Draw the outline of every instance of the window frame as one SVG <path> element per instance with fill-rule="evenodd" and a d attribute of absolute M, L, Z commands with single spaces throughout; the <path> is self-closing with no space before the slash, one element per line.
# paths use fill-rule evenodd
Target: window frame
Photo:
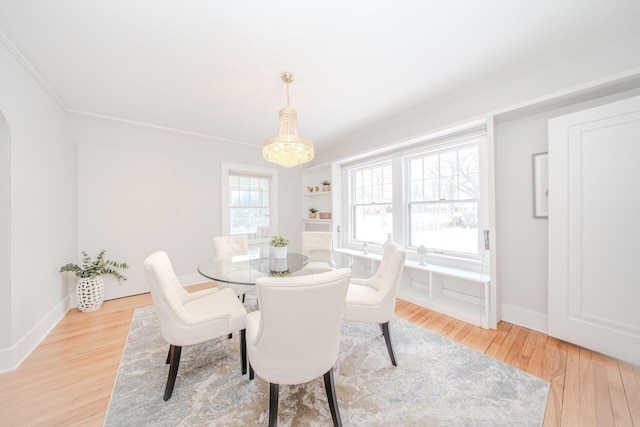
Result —
<path fill-rule="evenodd" d="M 407 197 L 403 199 L 403 216 L 405 220 L 405 248 L 412 251 L 417 251 L 419 246 L 410 244 L 411 239 L 410 237 L 411 231 L 410 210 L 413 205 L 428 205 L 462 203 L 477 203 L 478 227 L 478 234 L 476 242 L 477 253 L 472 253 L 449 250 L 443 250 L 440 248 L 431 248 L 427 247 L 427 253 L 433 255 L 468 260 L 479 261 L 482 257 L 482 250 L 481 241 L 482 229 L 488 228 L 488 222 L 484 221 L 482 213 L 484 204 L 488 203 L 487 199 L 483 201 L 482 168 L 482 156 L 481 154 L 482 136 L 477 136 L 450 143 L 444 143 L 434 147 L 426 147 L 422 150 L 418 152 L 402 156 L 403 166 L 405 172 L 404 189 L 404 193 Z M 448 151 L 458 151 L 459 148 L 473 146 L 477 147 L 478 165 L 478 198 L 470 199 L 443 199 L 428 201 L 411 201 L 411 168 L 410 163 L 413 159 L 426 157 L 426 156 L 438 153 L 444 153 Z M 442 178 L 443 174 L 439 173 L 437 177 Z M 489 196 L 485 194 L 485 199 Z"/>
<path fill-rule="evenodd" d="M 266 178 L 270 180 L 269 197 L 269 221 L 270 235 L 278 234 L 278 171 L 274 168 L 269 168 L 226 162 L 221 162 L 221 223 L 220 225 L 221 235 L 230 235 L 230 209 L 231 209 L 229 197 L 229 179 L 230 175 L 239 175 L 253 177 Z M 258 238 L 249 239 L 249 245 L 267 243 L 270 239 L 267 237 L 262 239 Z"/>
<path fill-rule="evenodd" d="M 391 178 L 392 198 L 388 203 L 384 201 L 384 197 L 382 197 L 381 201 L 373 201 L 369 203 L 357 203 L 355 200 L 356 196 L 355 179 L 355 174 L 364 170 L 371 170 L 378 167 L 383 169 L 388 165 L 391 169 L 393 175 L 393 162 L 389 159 L 383 160 L 376 162 L 370 163 L 363 165 L 359 165 L 350 169 L 348 178 L 346 182 L 348 182 L 349 204 L 349 214 L 347 217 L 350 225 L 348 237 L 350 241 L 362 244 L 364 240 L 355 239 L 355 234 L 357 230 L 356 225 L 356 211 L 358 207 L 373 206 L 373 205 L 390 204 L 393 211 L 393 176 Z M 393 230 L 393 220 L 391 226 Z M 350 200 L 354 200 L 353 204 Z M 369 240 L 370 244 L 373 241 Z"/>
<path fill-rule="evenodd" d="M 484 231 L 490 229 L 489 207 L 491 202 L 489 188 L 488 127 L 484 122 L 479 126 L 472 127 L 447 134 L 440 133 L 437 137 L 430 138 L 426 137 L 411 144 L 383 154 L 378 153 L 369 157 L 361 156 L 355 161 L 342 163 L 342 177 L 346 185 L 343 198 L 343 214 L 346 220 L 341 244 L 345 249 L 362 250 L 363 241 L 353 239 L 352 192 L 351 170 L 386 162 L 392 162 L 393 201 L 392 206 L 393 214 L 393 241 L 407 249 L 410 258 L 417 259 L 417 246 L 409 246 L 409 199 L 410 181 L 408 159 L 417 157 L 427 153 L 446 150 L 458 146 L 476 143 L 478 148 L 479 198 L 478 200 L 478 255 L 451 251 L 428 250 L 428 262 L 436 264 L 466 269 L 472 269 L 487 262 L 486 250 L 484 246 Z M 368 250 L 373 253 L 382 253 L 383 249 L 382 245 L 370 245 Z"/>

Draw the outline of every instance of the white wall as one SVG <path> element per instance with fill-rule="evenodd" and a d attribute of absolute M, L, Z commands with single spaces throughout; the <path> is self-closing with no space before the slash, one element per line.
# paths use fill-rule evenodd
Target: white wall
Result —
<path fill-rule="evenodd" d="M 11 347 L 11 316 L 12 312 L 11 305 L 11 192 L 11 168 L 10 131 L 7 123 L 0 110 L 0 285 L 0 329 L 0 350 Z"/>
<path fill-rule="evenodd" d="M 10 254 L 0 253 L 9 262 L 10 277 L 4 276 L 0 286 L 0 299 L 10 302 L 10 321 L 6 322 L 6 313 L 0 326 L 0 371 L 15 367 L 48 332 L 68 309 L 68 286 L 58 270 L 75 251 L 75 228 L 73 219 L 75 215 L 74 197 L 69 190 L 75 187 L 74 172 L 69 168 L 73 154 L 68 140 L 68 116 L 16 58 L 4 40 L 0 40 L 0 65 L 0 112 L 4 117 L 10 133 L 10 148 L 3 145 L 2 156 L 10 154 L 11 185 L 10 216 Z M 7 218 L 4 213 L 0 219 L 5 222 L 2 226 L 5 231 Z M 3 144 L 7 144 L 5 135 Z M 3 166 L 8 163 L 3 159 Z"/>
<path fill-rule="evenodd" d="M 301 193 L 300 189 L 301 167 L 290 169 L 278 167 L 263 160 L 260 147 L 222 142 L 197 136 L 143 126 L 76 115 L 72 119 L 72 138 L 78 146 L 78 179 L 79 187 L 78 248 L 93 254 L 106 248 L 108 257 L 132 265 L 126 272 L 127 282 L 120 288 L 115 281 L 107 281 L 105 293 L 107 299 L 133 293 L 147 292 L 147 286 L 142 267 L 143 260 L 154 251 L 162 249 L 168 253 L 176 272 L 184 283 L 193 283 L 206 280 L 196 273 L 199 261 L 212 255 L 211 237 L 221 233 L 221 161 L 267 167 L 277 167 L 279 176 L 279 233 L 291 238 L 299 246 Z M 97 188 L 103 189 L 97 197 L 92 191 Z"/>

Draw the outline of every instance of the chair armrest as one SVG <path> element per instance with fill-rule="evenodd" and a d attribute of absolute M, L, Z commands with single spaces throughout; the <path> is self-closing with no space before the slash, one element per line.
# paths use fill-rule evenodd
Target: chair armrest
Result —
<path fill-rule="evenodd" d="M 260 330 L 261 322 L 261 315 L 260 311 L 255 311 L 248 314 L 246 322 L 247 338 L 248 343 L 255 346 L 259 340 L 261 333 L 261 328 Z"/>
<path fill-rule="evenodd" d="M 188 301 L 192 301 L 218 292 L 220 290 L 217 288 L 206 288 L 208 289 L 203 289 L 198 291 L 190 292 L 189 291 L 189 296 Z"/>
<path fill-rule="evenodd" d="M 359 285 L 368 286 L 369 279 L 365 279 L 351 278 L 350 283 L 356 284 Z"/>
<path fill-rule="evenodd" d="M 230 318 L 228 313 L 217 314 L 219 313 L 196 314 L 188 312 L 181 320 L 187 324 L 193 326 L 219 321 L 226 323 L 228 323 Z"/>

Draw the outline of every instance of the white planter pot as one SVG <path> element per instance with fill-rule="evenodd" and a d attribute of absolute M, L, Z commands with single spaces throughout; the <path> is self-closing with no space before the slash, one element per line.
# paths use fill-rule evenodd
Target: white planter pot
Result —
<path fill-rule="evenodd" d="M 282 259 L 287 257 L 287 247 L 278 247 L 272 246 L 271 249 L 273 251 L 275 259 Z"/>
<path fill-rule="evenodd" d="M 81 278 L 76 285 L 76 304 L 79 310 L 86 312 L 97 310 L 103 304 L 104 298 L 104 282 L 100 275 L 94 279 L 88 278 Z"/>

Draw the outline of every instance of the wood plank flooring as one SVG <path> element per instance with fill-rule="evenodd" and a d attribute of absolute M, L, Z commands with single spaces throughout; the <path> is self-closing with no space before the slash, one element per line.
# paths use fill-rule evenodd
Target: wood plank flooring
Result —
<path fill-rule="evenodd" d="M 0 426 L 102 426 L 134 308 L 152 304 L 149 293 L 107 302 L 97 312 L 83 313 L 75 309 L 71 310 L 34 352 L 14 371 L 0 375 Z M 640 426 L 640 368 L 626 364 L 535 331 L 500 321 L 497 330 L 486 330 L 423 308 L 399 299 L 395 314 L 416 324 L 550 382 L 550 390 L 544 422 L 544 426 Z M 214 282 L 189 288 L 191 290 L 214 286 Z"/>

